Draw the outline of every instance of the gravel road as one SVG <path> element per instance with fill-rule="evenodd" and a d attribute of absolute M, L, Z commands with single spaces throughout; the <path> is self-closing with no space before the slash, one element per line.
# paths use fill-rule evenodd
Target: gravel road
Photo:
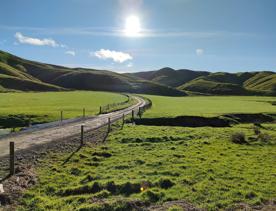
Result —
<path fill-rule="evenodd" d="M 0 157 L 9 155 L 9 142 L 15 142 L 15 150 L 27 149 L 36 145 L 44 144 L 49 142 L 56 141 L 66 138 L 80 133 L 80 128 L 83 123 L 85 126 L 85 130 L 89 130 L 97 128 L 102 126 L 108 123 L 108 117 L 112 121 L 122 117 L 123 113 L 124 115 L 130 114 L 133 110 L 137 111 L 140 107 L 144 106 L 146 102 L 142 98 L 138 97 L 133 97 L 137 100 L 136 104 L 125 109 L 109 113 L 96 116 L 95 117 L 77 121 L 73 123 L 63 124 L 55 127 L 40 129 L 31 132 L 21 133 L 15 134 L 11 136 L 8 136 L 0 140 Z"/>

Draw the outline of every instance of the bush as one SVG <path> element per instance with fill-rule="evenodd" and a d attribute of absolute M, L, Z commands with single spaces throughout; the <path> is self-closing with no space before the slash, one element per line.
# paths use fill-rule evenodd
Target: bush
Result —
<path fill-rule="evenodd" d="M 242 132 L 237 132 L 233 134 L 232 133 L 231 140 L 232 142 L 238 144 L 247 144 L 246 138 L 244 133 Z"/>

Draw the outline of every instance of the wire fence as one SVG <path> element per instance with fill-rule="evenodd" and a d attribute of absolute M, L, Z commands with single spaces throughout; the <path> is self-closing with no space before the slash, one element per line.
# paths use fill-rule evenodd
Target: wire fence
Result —
<path fill-rule="evenodd" d="M 84 108 L 83 108 L 78 117 L 74 118 L 67 119 L 65 118 L 66 114 L 66 110 L 57 111 L 60 112 L 59 117 L 56 121 L 46 122 L 48 123 L 42 122 L 33 122 L 31 118 L 23 117 L 20 120 L 20 115 L 15 115 L 17 116 L 10 115 L 8 120 L 7 121 L 10 128 L 8 129 L 0 128 L 1 129 L 0 134 L 0 142 L 2 138 L 3 139 L 10 137 L 16 136 L 20 134 L 30 133 L 35 131 L 38 130 L 49 128 L 57 127 L 57 126 L 69 124 L 78 122 L 83 120 L 84 121 L 95 118 L 95 115 L 87 115 L 89 111 Z M 114 103 L 105 105 L 99 107 L 99 114 L 104 114 L 115 111 L 123 109 L 130 105 L 130 100 L 132 100 L 132 96 L 131 98 L 128 94 L 121 94 L 127 97 L 127 100 L 118 103 Z M 20 130 L 15 132 L 15 128 L 20 128 Z"/>
<path fill-rule="evenodd" d="M 0 142 L 0 148 L 5 148 L 4 151 L 8 152 L 7 155 L 3 156 L 0 155 L 0 182 L 4 180 L 15 173 L 16 174 L 20 171 L 20 167 L 23 166 L 35 165 L 46 155 L 50 152 L 68 152 L 72 155 L 80 149 L 83 145 L 90 144 L 94 144 L 101 143 L 105 142 L 110 132 L 116 130 L 122 129 L 126 121 L 127 122 L 134 121 L 135 118 L 141 118 L 144 112 L 152 106 L 151 101 L 147 100 L 143 106 L 139 107 L 127 112 L 119 112 L 112 116 L 108 116 L 104 122 L 104 123 L 95 128 L 83 125 L 79 128 L 79 132 L 72 135 L 68 135 L 64 134 L 63 138 L 56 139 L 53 141 L 35 145 L 35 144 L 30 147 L 26 149 L 17 149 L 16 142 L 14 147 L 9 144 L 4 145 L 6 146 L 1 145 L 1 139 Z M 54 127 L 56 123 L 52 123 L 53 125 L 49 124 Z M 36 130 L 44 129 L 45 128 L 40 128 Z M 67 159 L 70 160 L 70 155 Z M 30 133 L 33 131 L 29 131 Z M 63 162 L 67 162 L 66 160 Z M 36 140 L 29 140 L 32 141 Z"/>
<path fill-rule="evenodd" d="M 122 94 L 127 97 L 127 100 L 123 101 L 123 102 L 108 104 L 100 107 L 99 115 L 100 114 L 106 114 L 106 113 L 120 109 L 125 105 L 129 105 L 128 104 L 132 98 L 128 95 L 126 94 Z"/>

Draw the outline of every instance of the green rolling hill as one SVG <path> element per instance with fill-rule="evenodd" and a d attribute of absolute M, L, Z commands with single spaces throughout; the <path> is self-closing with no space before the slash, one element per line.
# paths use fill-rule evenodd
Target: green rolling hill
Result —
<path fill-rule="evenodd" d="M 131 73 L 121 74 L 110 71 L 80 68 L 70 68 L 26 60 L 0 50 L 0 92 L 15 91 L 49 91 L 72 90 L 89 90 L 102 91 L 123 92 L 173 96 L 184 96 L 188 93 L 192 93 L 208 95 L 276 95 L 276 73 L 266 71 L 233 73 L 221 72 L 213 73 L 205 71 L 196 71 L 185 69 L 175 70 L 168 67 L 154 71 Z"/>
<path fill-rule="evenodd" d="M 169 86 L 162 84 L 134 77 L 116 73 L 111 71 L 77 68 L 70 68 L 26 60 L 0 50 L 0 92 L 11 91 L 49 91 L 72 90 L 87 90 L 104 91 L 123 92 L 138 93 L 159 95 L 178 96 L 186 96 L 185 92 Z"/>
<path fill-rule="evenodd" d="M 167 67 L 161 69 L 157 71 L 140 72 L 131 74 L 131 75 L 148 80 L 158 83 L 173 87 L 177 87 L 200 76 L 205 76 L 209 74 L 208 72 L 200 71 L 195 71 L 186 69 L 180 70 L 175 70 L 171 68 Z"/>
<path fill-rule="evenodd" d="M 142 78 L 151 81 L 158 82 L 158 83 L 173 87 L 186 92 L 199 94 L 210 95 L 276 95 L 276 74 L 273 72 L 268 72 L 264 71 L 260 72 L 246 72 L 234 73 L 220 72 L 214 73 L 203 71 L 197 71 L 182 69 L 184 70 L 175 70 L 171 68 L 165 68 L 155 71 L 132 73 L 134 74 L 127 74 L 138 78 Z"/>

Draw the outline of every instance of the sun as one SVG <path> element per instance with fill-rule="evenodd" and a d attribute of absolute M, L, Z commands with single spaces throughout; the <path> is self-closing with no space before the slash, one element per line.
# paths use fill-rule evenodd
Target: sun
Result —
<path fill-rule="evenodd" d="M 133 36 L 131 37 L 139 36 L 139 35 L 141 31 L 141 26 L 139 17 L 133 15 L 131 16 L 130 16 L 126 18 L 125 27 L 125 34 L 128 36 Z"/>

